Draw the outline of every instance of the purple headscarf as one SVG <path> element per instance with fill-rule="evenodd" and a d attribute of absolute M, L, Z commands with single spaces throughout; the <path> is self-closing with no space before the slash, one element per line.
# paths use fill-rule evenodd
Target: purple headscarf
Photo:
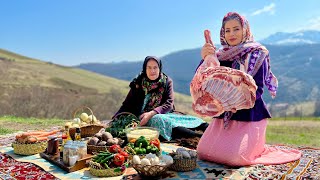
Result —
<path fill-rule="evenodd" d="M 237 61 L 244 66 L 247 60 L 248 62 L 247 73 L 253 76 L 257 73 L 263 63 L 266 61 L 267 65 L 267 70 L 264 82 L 273 98 L 276 96 L 276 92 L 278 87 L 278 80 L 271 71 L 270 64 L 269 51 L 264 46 L 257 42 L 255 42 L 252 34 L 250 28 L 248 21 L 242 16 L 235 12 L 229 12 L 224 16 L 220 33 L 220 40 L 222 47 L 216 51 L 219 61 Z M 230 20 L 235 20 L 239 21 L 243 29 L 243 37 L 241 43 L 235 46 L 229 46 L 225 38 L 225 31 L 224 27 L 225 23 Z M 259 50 L 259 56 L 254 59 L 247 59 L 251 56 L 247 56 L 252 52 L 257 50 Z M 235 64 L 237 63 L 232 63 Z"/>

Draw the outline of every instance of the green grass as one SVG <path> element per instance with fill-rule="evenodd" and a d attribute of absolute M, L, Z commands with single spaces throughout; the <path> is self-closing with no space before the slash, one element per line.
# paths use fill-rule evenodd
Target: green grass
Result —
<path fill-rule="evenodd" d="M 281 121 L 279 120 L 284 121 L 289 120 L 298 121 L 313 120 L 320 121 L 320 117 L 274 117 L 276 118 L 272 118 L 269 120 L 274 121 L 272 120 Z"/>
<path fill-rule="evenodd" d="M 0 127 L 0 135 L 4 135 L 13 133 L 16 131 L 9 129 Z"/>
<path fill-rule="evenodd" d="M 320 147 L 320 130 L 319 123 L 316 124 L 318 125 L 313 126 L 299 127 L 301 126 L 284 125 L 278 124 L 280 125 L 268 125 L 267 130 L 266 139 L 267 137 L 267 143 L 272 144 L 291 144 L 304 146 L 319 147 Z"/>
<path fill-rule="evenodd" d="M 53 127 L 63 127 L 63 126 L 67 120 L 59 119 L 46 119 L 32 118 L 28 118 L 9 116 L 2 116 L 4 117 L 0 117 L 0 135 L 4 135 L 9 134 L 20 131 L 34 130 L 49 129 Z"/>

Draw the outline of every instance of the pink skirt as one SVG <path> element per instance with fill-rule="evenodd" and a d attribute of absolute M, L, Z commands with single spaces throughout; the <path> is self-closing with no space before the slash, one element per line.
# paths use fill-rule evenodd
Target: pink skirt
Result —
<path fill-rule="evenodd" d="M 257 164 L 271 165 L 272 164 L 280 164 L 298 160 L 301 156 L 301 152 L 295 149 L 287 150 L 265 146 L 265 138 L 267 123 L 266 119 L 256 122 L 247 122 L 230 120 L 228 127 L 225 130 L 223 124 L 223 119 L 213 119 L 201 138 L 197 147 L 199 159 L 210 161 L 231 166 L 243 166 Z"/>

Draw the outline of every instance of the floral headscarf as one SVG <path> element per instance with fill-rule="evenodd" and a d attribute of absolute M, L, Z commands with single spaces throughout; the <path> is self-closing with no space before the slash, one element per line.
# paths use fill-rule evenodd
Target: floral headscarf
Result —
<path fill-rule="evenodd" d="M 273 98 L 276 96 L 276 92 L 278 87 L 278 80 L 271 71 L 270 64 L 269 52 L 264 46 L 257 42 L 255 42 L 252 34 L 250 28 L 248 21 L 242 16 L 237 13 L 233 12 L 229 12 L 224 16 L 220 33 L 220 39 L 222 47 L 217 50 L 217 56 L 220 61 L 234 61 L 231 68 L 239 69 L 239 64 L 245 65 L 246 60 L 248 64 L 247 73 L 253 76 L 256 74 L 264 62 L 266 61 L 267 65 L 267 71 L 264 83 L 267 87 L 270 93 Z M 240 44 L 233 46 L 229 46 L 225 38 L 225 31 L 224 26 L 226 22 L 233 19 L 239 21 L 243 29 L 243 38 Z M 250 58 L 253 56 L 247 56 L 251 53 L 259 49 L 259 53 L 252 55 L 256 58 Z"/>
<path fill-rule="evenodd" d="M 165 90 L 166 80 L 167 82 L 167 77 L 166 75 L 162 73 L 162 64 L 160 59 L 154 56 L 147 56 L 143 64 L 143 68 L 141 72 L 136 79 L 140 79 L 141 83 L 141 86 L 145 94 L 145 97 L 143 106 L 141 112 L 148 112 L 159 106 L 161 103 L 163 94 Z M 155 60 L 158 64 L 160 70 L 159 72 L 159 76 L 160 77 L 155 80 L 151 80 L 147 77 L 146 70 L 147 63 L 151 60 Z"/>

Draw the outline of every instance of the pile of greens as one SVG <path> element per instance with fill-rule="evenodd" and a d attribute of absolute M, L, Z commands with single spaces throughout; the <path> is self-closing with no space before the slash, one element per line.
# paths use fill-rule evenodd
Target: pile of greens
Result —
<path fill-rule="evenodd" d="M 105 131 L 107 131 L 111 133 L 113 137 L 117 137 L 122 139 L 126 139 L 126 134 L 125 129 L 128 128 L 132 127 L 137 126 L 140 124 L 140 120 L 134 115 L 130 113 L 130 114 L 125 113 L 121 113 L 118 115 L 110 122 L 109 127 L 107 127 Z"/>

